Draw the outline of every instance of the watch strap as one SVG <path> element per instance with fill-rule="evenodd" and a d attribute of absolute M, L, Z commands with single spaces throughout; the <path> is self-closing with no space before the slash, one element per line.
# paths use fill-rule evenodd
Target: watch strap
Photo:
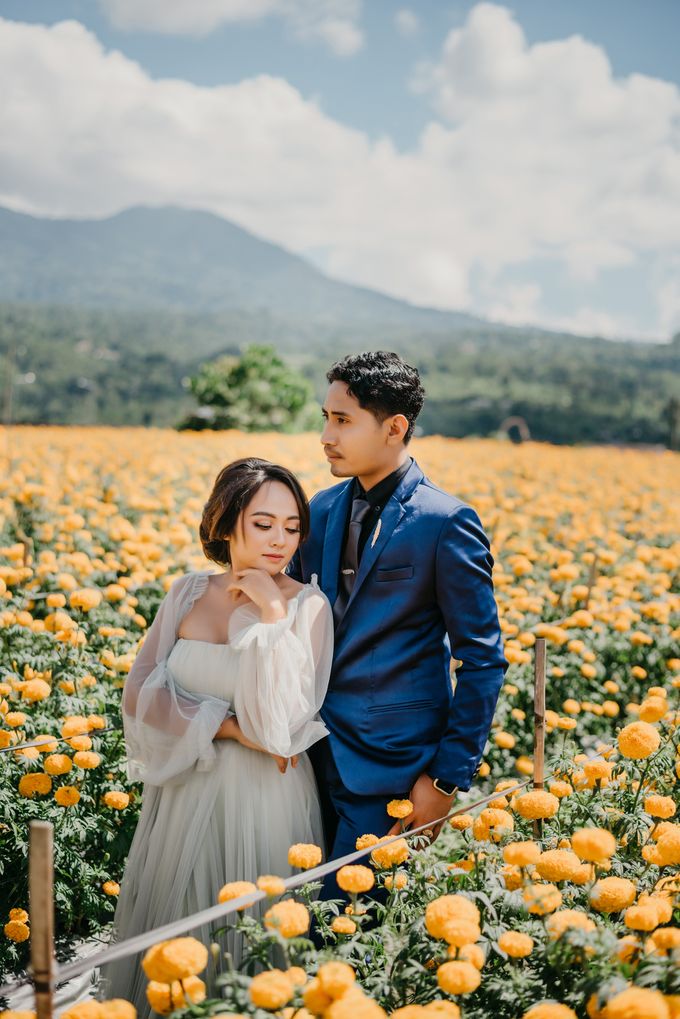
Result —
<path fill-rule="evenodd" d="M 456 793 L 458 788 L 456 785 L 434 777 L 432 780 L 435 789 L 442 794 L 450 797 Z"/>

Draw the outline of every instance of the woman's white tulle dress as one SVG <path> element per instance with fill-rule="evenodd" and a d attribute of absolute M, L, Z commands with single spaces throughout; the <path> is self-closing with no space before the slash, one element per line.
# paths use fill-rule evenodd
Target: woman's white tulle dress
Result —
<path fill-rule="evenodd" d="M 333 625 L 330 605 L 316 583 L 305 585 L 289 603 L 286 618 L 274 624 L 261 624 L 258 610 L 250 604 L 237 607 L 230 618 L 229 643 L 222 645 L 176 637 L 181 619 L 206 590 L 211 574 L 206 571 L 179 577 L 164 600 L 126 682 L 122 702 L 130 779 L 144 780 L 142 810 L 125 869 L 115 915 L 113 941 L 119 941 L 216 904 L 219 890 L 229 880 L 255 880 L 260 874 L 290 875 L 287 850 L 295 842 L 323 844 L 321 817 L 313 771 L 304 750 L 328 732 L 318 714 L 329 680 L 333 648 Z M 139 1019 L 150 1015 L 140 954 L 102 967 L 100 996 L 128 999 L 137 1007 Z M 235 713 L 245 736 L 280 756 L 301 755 L 297 766 L 281 774 L 270 755 L 245 748 L 233 740 L 212 740 L 216 731 L 229 713 Z M 240 951 L 239 939 L 230 933 L 226 944 L 238 965 Z M 209 944 L 209 928 L 187 932 Z"/>

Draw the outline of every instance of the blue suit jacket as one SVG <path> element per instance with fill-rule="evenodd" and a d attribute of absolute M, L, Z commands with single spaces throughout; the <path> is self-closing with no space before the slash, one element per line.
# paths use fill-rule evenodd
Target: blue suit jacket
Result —
<path fill-rule="evenodd" d="M 355 585 L 343 617 L 336 630 L 333 670 L 321 714 L 329 729 L 331 747 L 340 776 L 348 790 L 362 795 L 407 792 L 421 772 L 426 772 L 468 790 L 485 746 L 506 666 L 492 583 L 493 557 L 476 511 L 433 485 L 414 461 L 383 509 L 378 535 L 374 529 L 364 548 Z M 343 539 L 352 497 L 353 478 L 317 494 L 311 502 L 312 532 L 291 564 L 289 574 L 307 583 L 315 572 L 332 605 L 336 599 Z M 451 653 L 464 663 L 457 669 L 454 694 L 450 676 Z"/>

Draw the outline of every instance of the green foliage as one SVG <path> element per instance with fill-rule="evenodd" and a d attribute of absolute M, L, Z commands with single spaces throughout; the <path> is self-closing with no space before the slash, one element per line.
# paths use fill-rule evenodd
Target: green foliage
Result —
<path fill-rule="evenodd" d="M 301 431 L 319 421 L 319 408 L 313 401 L 312 389 L 307 380 L 287 366 L 271 346 L 251 346 L 246 349 L 240 358 L 227 356 L 203 365 L 198 373 L 190 381 L 191 391 L 201 405 L 196 413 L 183 421 L 179 428 L 196 430 L 211 429 L 238 429 L 244 431 L 263 431 L 276 430 L 286 432 Z"/>

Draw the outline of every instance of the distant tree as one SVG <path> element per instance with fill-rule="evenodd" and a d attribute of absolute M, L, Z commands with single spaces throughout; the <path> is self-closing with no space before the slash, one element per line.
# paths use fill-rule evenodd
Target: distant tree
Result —
<path fill-rule="evenodd" d="M 225 356 L 201 366 L 197 374 L 190 379 L 190 389 L 199 404 L 198 409 L 178 426 L 182 430 L 211 430 L 238 429 L 244 431 L 265 431 L 270 430 L 293 432 L 315 427 L 319 419 L 319 407 L 314 401 L 312 387 L 304 377 L 289 367 L 277 354 L 273 347 L 254 345 L 246 348 L 241 357 Z"/>

